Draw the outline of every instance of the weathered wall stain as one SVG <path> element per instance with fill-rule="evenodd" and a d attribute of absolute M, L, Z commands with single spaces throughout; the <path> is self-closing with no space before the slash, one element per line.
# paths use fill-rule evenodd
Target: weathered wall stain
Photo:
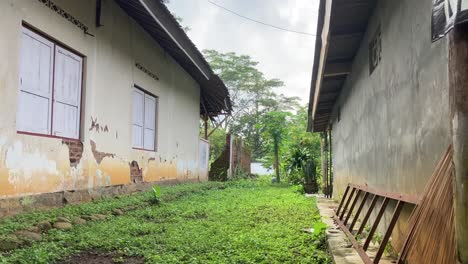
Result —
<path fill-rule="evenodd" d="M 95 159 L 98 164 L 100 164 L 104 158 L 109 157 L 114 158 L 115 156 L 115 154 L 108 153 L 104 152 L 101 152 L 96 149 L 96 143 L 92 140 L 90 140 L 91 150 Z"/>
<path fill-rule="evenodd" d="M 17 141 L 11 145 L 1 145 L 4 151 L 0 155 L 6 157 L 0 160 L 0 197 L 12 197 L 69 190 L 78 190 L 106 186 L 126 184 L 134 182 L 149 182 L 173 180 L 185 181 L 198 179 L 198 163 L 194 161 L 185 161 L 174 159 L 168 159 L 150 152 L 140 156 L 140 160 L 127 161 L 111 153 L 101 152 L 97 150 L 96 144 L 92 139 L 87 147 L 78 141 L 69 142 L 61 139 L 55 146 L 43 151 L 29 147 L 25 147 L 21 141 Z M 51 139 L 43 139 L 48 141 Z"/>
<path fill-rule="evenodd" d="M 100 172 L 102 176 L 106 181 L 100 184 L 104 186 L 124 184 L 130 183 L 130 169 L 127 162 L 119 160 L 113 159 L 104 159 L 99 166 L 97 172 Z"/>
<path fill-rule="evenodd" d="M 175 164 L 171 164 L 168 162 L 157 162 L 157 160 L 153 161 L 149 161 L 145 167 L 143 169 L 143 178 L 145 182 L 157 181 L 177 179 L 177 167 Z"/>
<path fill-rule="evenodd" d="M 91 117 L 91 128 L 90 126 L 89 131 L 94 131 L 98 133 L 103 132 L 109 132 L 109 129 L 107 125 L 102 125 L 98 123 L 98 118 L 93 119 L 93 117 Z M 116 137 L 118 137 L 117 135 L 116 133 Z"/>

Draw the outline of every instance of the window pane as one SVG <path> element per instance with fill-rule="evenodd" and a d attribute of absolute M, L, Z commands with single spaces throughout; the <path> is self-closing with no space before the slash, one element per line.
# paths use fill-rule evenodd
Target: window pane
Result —
<path fill-rule="evenodd" d="M 144 129 L 145 127 L 144 136 L 144 148 L 148 150 L 155 150 L 155 133 L 156 127 L 155 129 L 156 123 L 156 98 L 150 95 L 146 94 L 145 95 L 145 120 Z"/>
<path fill-rule="evenodd" d="M 78 139 L 79 135 L 79 116 L 78 107 L 72 106 L 58 102 L 54 102 L 54 115 L 53 122 L 54 130 L 53 135 L 55 136 L 71 138 Z"/>
<path fill-rule="evenodd" d="M 155 150 L 155 143 L 154 145 L 155 139 L 155 132 L 154 130 L 146 129 L 144 131 L 144 148 L 147 150 Z"/>
<path fill-rule="evenodd" d="M 53 43 L 26 29 L 23 28 L 21 54 L 20 77 L 21 90 L 37 95 L 45 97 L 51 97 L 52 79 Z"/>
<path fill-rule="evenodd" d="M 133 120 L 132 137 L 133 147 L 139 148 L 143 148 L 144 147 L 143 140 L 143 132 L 144 110 L 144 93 L 138 89 L 134 89 L 133 92 Z"/>
<path fill-rule="evenodd" d="M 35 133 L 44 134 L 50 134 L 50 99 L 42 97 L 32 94 L 21 91 L 20 90 L 18 103 L 17 122 L 17 128 L 19 131 Z"/>
<path fill-rule="evenodd" d="M 143 127 L 135 125 L 133 125 L 132 134 L 133 132 L 133 147 L 139 148 L 143 148 Z"/>
<path fill-rule="evenodd" d="M 56 48 L 55 67 L 54 99 L 63 103 L 78 107 L 80 104 L 82 72 L 82 58 L 79 57 L 70 52 L 59 47 Z"/>
<path fill-rule="evenodd" d="M 134 89 L 133 94 L 133 124 L 143 127 L 144 113 L 144 93 L 138 89 Z"/>
<path fill-rule="evenodd" d="M 145 95 L 145 129 L 148 129 L 155 130 L 155 125 L 156 107 L 156 100 L 153 96 L 147 95 Z"/>
<path fill-rule="evenodd" d="M 20 67 L 20 88 L 18 100 L 17 119 L 17 128 L 19 131 L 45 134 L 50 134 L 52 93 L 51 91 L 52 87 L 53 43 L 33 32 L 23 27 L 22 35 Z"/>
<path fill-rule="evenodd" d="M 78 139 L 79 135 L 80 109 L 80 105 L 82 81 L 82 58 L 60 47 L 56 47 L 55 64 L 54 102 L 53 123 L 53 135 L 63 137 Z"/>

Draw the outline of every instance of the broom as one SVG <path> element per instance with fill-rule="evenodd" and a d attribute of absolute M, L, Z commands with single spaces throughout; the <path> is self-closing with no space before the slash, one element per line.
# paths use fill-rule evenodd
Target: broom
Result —
<path fill-rule="evenodd" d="M 450 145 L 444 156 L 439 162 L 433 173 L 432 177 L 426 188 L 418 206 L 414 210 L 410 218 L 409 224 L 410 228 L 405 242 L 401 251 L 398 263 L 423 264 L 431 263 L 438 264 L 451 264 L 456 263 L 456 254 L 453 201 L 453 189 L 452 182 L 454 169 L 453 160 L 453 149 Z"/>

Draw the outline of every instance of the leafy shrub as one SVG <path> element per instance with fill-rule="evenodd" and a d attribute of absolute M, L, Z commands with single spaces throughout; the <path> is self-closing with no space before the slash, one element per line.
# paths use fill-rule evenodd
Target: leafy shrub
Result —
<path fill-rule="evenodd" d="M 292 191 L 296 193 L 301 194 L 301 195 L 305 193 L 303 185 L 292 185 L 291 188 Z"/>
<path fill-rule="evenodd" d="M 297 168 L 293 168 L 287 176 L 287 179 L 288 183 L 295 185 L 300 185 L 304 184 L 304 174 L 302 170 Z"/>
<path fill-rule="evenodd" d="M 242 168 L 238 167 L 236 167 L 233 174 L 231 179 L 229 180 L 237 180 L 248 179 L 249 177 L 249 176 Z"/>
<path fill-rule="evenodd" d="M 313 227 L 314 231 L 314 235 L 318 236 L 319 235 L 326 230 L 327 226 L 326 224 L 320 221 L 320 222 L 315 223 Z"/>

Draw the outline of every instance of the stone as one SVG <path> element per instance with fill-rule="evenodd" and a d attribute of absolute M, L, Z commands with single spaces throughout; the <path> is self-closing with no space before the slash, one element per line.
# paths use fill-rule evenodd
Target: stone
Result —
<path fill-rule="evenodd" d="M 4 236 L 0 237 L 0 251 L 10 251 L 19 248 L 24 243 L 14 235 L 7 235 L 9 236 Z"/>
<path fill-rule="evenodd" d="M 55 223 L 54 223 L 53 227 L 59 230 L 66 231 L 70 230 L 71 228 L 72 230 L 72 225 L 71 223 L 63 222 L 57 222 Z"/>
<path fill-rule="evenodd" d="M 137 209 L 140 207 L 136 205 L 131 205 L 133 206 L 130 206 L 126 208 L 128 211 L 132 211 Z"/>
<path fill-rule="evenodd" d="M 51 228 L 52 230 L 52 224 L 48 221 L 43 221 L 39 222 L 36 226 L 40 229 L 41 232 L 46 232 L 50 230 Z"/>
<path fill-rule="evenodd" d="M 71 223 L 71 222 L 68 218 L 64 217 L 57 217 L 57 222 L 60 222 Z"/>
<path fill-rule="evenodd" d="M 39 227 L 35 226 L 30 226 L 32 227 L 27 227 L 25 230 L 36 233 L 41 233 L 41 231 Z"/>
<path fill-rule="evenodd" d="M 75 224 L 79 225 L 86 224 L 87 221 L 84 219 L 79 217 L 75 217 L 72 219 L 72 223 Z"/>
<path fill-rule="evenodd" d="M 93 216 L 100 220 L 104 220 L 108 217 L 106 215 L 100 214 L 94 214 L 91 216 Z"/>
<path fill-rule="evenodd" d="M 96 221 L 100 219 L 93 215 L 82 215 L 81 218 L 86 220 L 89 221 Z"/>
<path fill-rule="evenodd" d="M 42 235 L 38 233 L 33 232 L 26 230 L 21 230 L 14 233 L 17 237 L 17 238 L 28 241 L 38 241 L 42 240 Z"/>
<path fill-rule="evenodd" d="M 122 215 L 125 213 L 120 209 L 115 209 L 112 211 L 113 215 L 118 216 Z"/>

